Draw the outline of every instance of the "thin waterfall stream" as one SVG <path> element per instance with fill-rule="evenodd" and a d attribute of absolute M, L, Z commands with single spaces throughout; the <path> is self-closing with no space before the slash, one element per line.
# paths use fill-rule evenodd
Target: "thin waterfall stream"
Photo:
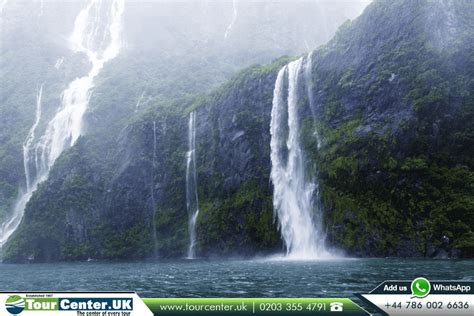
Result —
<path fill-rule="evenodd" d="M 151 181 L 150 186 L 152 205 L 152 226 L 153 234 L 152 232 L 153 240 L 153 255 L 156 259 L 158 256 L 158 241 L 156 225 L 156 209 L 155 188 L 154 184 L 155 176 L 155 168 L 157 152 L 157 142 L 156 125 L 156 121 L 153 121 L 153 153 L 152 160 Z"/>
<path fill-rule="evenodd" d="M 196 163 L 196 140 L 195 142 L 196 134 L 196 117 L 194 111 L 189 114 L 188 135 L 188 145 L 186 169 L 186 203 L 189 220 L 189 245 L 187 257 L 189 259 L 195 258 L 196 234 L 196 223 L 199 212 L 199 204 L 197 188 Z"/>

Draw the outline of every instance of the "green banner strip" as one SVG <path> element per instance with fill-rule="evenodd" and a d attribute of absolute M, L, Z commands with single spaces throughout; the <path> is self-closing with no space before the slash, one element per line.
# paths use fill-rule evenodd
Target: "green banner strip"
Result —
<path fill-rule="evenodd" d="M 155 315 L 193 315 L 224 314 L 247 315 L 261 314 L 270 315 L 274 314 L 283 315 L 334 315 L 334 311 L 339 315 L 370 315 L 348 298 L 143 298 L 144 302 Z"/>

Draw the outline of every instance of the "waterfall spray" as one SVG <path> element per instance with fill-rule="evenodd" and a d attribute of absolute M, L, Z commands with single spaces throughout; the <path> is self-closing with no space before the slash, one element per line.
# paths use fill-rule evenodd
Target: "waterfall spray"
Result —
<path fill-rule="evenodd" d="M 187 153 L 186 176 L 186 203 L 189 220 L 189 239 L 188 258 L 192 260 L 195 256 L 196 234 L 196 222 L 199 212 L 199 205 L 197 189 L 196 163 L 195 140 L 195 122 L 196 120 L 194 111 L 189 114 L 188 135 L 188 149 Z"/>
<path fill-rule="evenodd" d="M 274 211 L 279 222 L 279 226 L 285 245 L 288 257 L 308 259 L 328 256 L 325 246 L 325 236 L 322 227 L 320 214 L 321 210 L 313 200 L 314 193 L 317 188 L 317 184 L 309 178 L 305 171 L 305 163 L 303 151 L 300 142 L 300 130 L 298 114 L 298 93 L 300 89 L 300 80 L 304 72 L 303 57 L 283 67 L 279 72 L 275 84 L 271 117 L 271 180 L 274 186 L 273 201 Z"/>
<path fill-rule="evenodd" d="M 0 248 L 4 244 L 19 225 L 22 219 L 26 205 L 40 182 L 46 180 L 50 170 L 56 160 L 66 148 L 72 147 L 83 132 L 83 115 L 87 109 L 95 78 L 100 72 L 105 64 L 119 54 L 121 46 L 121 22 L 124 9 L 124 0 L 116 0 L 112 1 L 109 11 L 105 16 L 101 16 L 102 0 L 90 0 L 86 7 L 78 13 L 74 25 L 74 29 L 70 39 L 70 43 L 74 52 L 86 54 L 91 67 L 87 75 L 76 79 L 70 83 L 66 90 L 62 92 L 61 106 L 46 127 L 46 131 L 37 142 L 33 145 L 34 138 L 37 125 L 36 121 L 26 139 L 25 144 L 27 148 L 26 155 L 24 153 L 25 165 L 25 172 L 27 187 L 20 196 L 14 207 L 13 211 L 0 228 Z M 34 153 L 34 173 L 32 169 L 32 158 L 30 153 Z M 37 106 L 41 103 L 40 97 L 38 97 Z M 37 120 L 39 121 L 37 109 Z"/>

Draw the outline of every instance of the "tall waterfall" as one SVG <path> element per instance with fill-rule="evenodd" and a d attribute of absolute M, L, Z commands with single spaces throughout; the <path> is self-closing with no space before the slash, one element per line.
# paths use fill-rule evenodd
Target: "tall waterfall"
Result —
<path fill-rule="evenodd" d="M 42 106 L 43 83 L 39 89 L 36 99 L 36 110 L 35 121 L 30 130 L 23 144 L 23 159 L 26 185 L 26 189 L 15 204 L 12 214 L 4 221 L 0 227 L 0 248 L 7 241 L 9 237 L 17 228 L 22 218 L 24 209 L 27 202 L 36 188 L 38 181 L 32 181 L 31 179 L 36 177 L 36 175 L 31 173 L 31 166 L 36 167 L 38 164 L 38 160 L 36 157 L 32 157 L 32 142 L 34 142 L 36 130 L 41 120 Z"/>
<path fill-rule="evenodd" d="M 44 134 L 33 144 L 35 140 L 35 132 L 40 119 L 42 88 L 37 97 L 37 118 L 25 141 L 26 153 L 24 153 L 27 188 L 19 198 L 10 217 L 0 226 L 0 247 L 5 243 L 21 222 L 26 204 L 36 189 L 38 184 L 47 179 L 50 170 L 56 160 L 65 149 L 73 146 L 82 133 L 83 117 L 88 105 L 95 78 L 101 71 L 105 63 L 116 57 L 120 53 L 121 43 L 121 22 L 124 9 L 124 0 L 112 0 L 109 8 L 105 7 L 102 0 L 90 0 L 85 8 L 81 10 L 75 20 L 73 32 L 69 40 L 74 52 L 85 54 L 92 66 L 86 76 L 74 79 L 62 93 L 61 106 L 46 127 Z"/>
<path fill-rule="evenodd" d="M 26 189 L 30 191 L 32 187 L 30 165 L 33 162 L 31 158 L 31 147 L 35 137 L 36 130 L 41 119 L 42 107 L 41 103 L 42 101 L 43 88 L 44 84 L 42 84 L 39 89 L 36 100 L 36 110 L 35 121 L 29 132 L 25 141 L 23 145 L 23 157 L 24 169 L 26 181 Z M 38 159 L 35 159 L 34 163 L 34 167 L 37 168 Z"/>
<path fill-rule="evenodd" d="M 156 226 L 156 209 L 155 188 L 154 184 L 155 178 L 155 168 L 157 152 L 157 142 L 156 125 L 156 121 L 153 121 L 153 150 L 152 163 L 151 178 L 150 185 L 152 205 L 152 219 L 153 241 L 154 245 L 153 252 L 154 257 L 157 258 L 158 256 L 158 240 Z"/>
<path fill-rule="evenodd" d="M 327 255 L 325 248 L 325 236 L 322 229 L 320 209 L 313 201 L 313 196 L 317 188 L 316 183 L 309 178 L 305 171 L 305 163 L 303 151 L 300 142 L 300 129 L 298 113 L 298 107 L 299 103 L 298 94 L 301 90 L 301 79 L 304 70 L 303 57 L 283 67 L 279 72 L 275 83 L 271 116 L 271 180 L 274 186 L 273 201 L 274 211 L 279 222 L 279 226 L 286 248 L 288 258 L 319 258 Z"/>
<path fill-rule="evenodd" d="M 188 135 L 188 149 L 187 153 L 186 176 L 186 203 L 189 219 L 189 239 L 190 237 L 188 252 L 188 258 L 191 259 L 195 257 L 196 233 L 195 227 L 197 218 L 199 213 L 199 205 L 197 189 L 196 163 L 195 140 L 195 124 L 196 120 L 194 111 L 189 114 Z"/>

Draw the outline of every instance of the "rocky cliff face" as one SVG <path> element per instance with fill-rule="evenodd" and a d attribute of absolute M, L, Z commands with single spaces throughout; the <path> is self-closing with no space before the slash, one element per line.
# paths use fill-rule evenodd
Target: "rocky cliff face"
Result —
<path fill-rule="evenodd" d="M 307 163 L 307 172 L 317 178 L 329 244 L 352 255 L 367 256 L 385 256 L 472 257 L 474 249 L 473 149 L 473 27 L 474 5 L 469 1 L 376 1 L 356 20 L 343 25 L 333 40 L 305 57 L 298 104 L 302 139 Z M 230 255 L 252 255 L 277 251 L 282 245 L 272 211 L 272 187 L 270 181 L 270 137 L 269 132 L 272 97 L 277 72 L 289 59 L 281 59 L 267 66 L 249 68 L 212 93 L 171 103 L 160 103 L 102 142 L 87 136 L 58 160 L 48 181 L 41 186 L 28 205 L 23 222 L 4 249 L 5 260 L 20 261 L 35 257 L 36 261 L 114 258 L 179 257 L 186 255 L 188 243 L 185 176 L 188 126 L 188 115 L 193 110 L 196 114 L 197 180 L 200 212 L 197 221 L 197 256 Z"/>
<path fill-rule="evenodd" d="M 244 71 L 217 91 L 208 95 L 161 106 L 132 123 L 118 135 L 113 144 L 98 143 L 86 137 L 59 159 L 49 180 L 42 185 L 27 207 L 23 223 L 5 247 L 5 261 L 22 261 L 33 257 L 35 261 L 72 260 L 90 258 L 146 258 L 156 255 L 160 257 L 181 257 L 186 254 L 189 240 L 185 185 L 188 118 L 190 111 L 196 111 L 196 137 L 198 192 L 201 210 L 197 229 L 199 255 L 246 254 L 265 253 L 281 246 L 272 213 L 271 188 L 269 181 L 269 125 L 273 86 L 277 72 L 288 60 L 281 59 L 266 67 L 252 67 Z"/>
<path fill-rule="evenodd" d="M 223 83 L 244 68 L 257 63 L 266 63 L 281 56 L 298 54 L 328 41 L 339 25 L 349 18 L 359 15 L 365 4 L 321 3 L 303 1 L 285 2 L 238 2 L 235 8 L 232 1 L 170 1 L 134 1 L 126 3 L 121 30 L 122 49 L 117 57 L 107 63 L 94 82 L 94 87 L 84 122 L 84 130 L 88 137 L 88 146 L 101 147 L 103 153 L 114 143 L 119 132 L 136 117 L 159 104 L 194 94 L 207 92 Z M 1 73 L 0 106 L 0 224 L 6 222 L 27 185 L 22 155 L 22 146 L 36 118 L 37 95 L 42 86 L 41 115 L 32 144 L 36 144 L 39 136 L 44 134 L 47 125 L 62 105 L 61 94 L 74 79 L 86 75 L 92 66 L 84 53 L 73 52 L 70 39 L 79 13 L 87 4 L 78 0 L 59 3 L 44 1 L 3 1 L 0 9 L 2 32 L 0 39 Z M 100 24 L 105 21 L 106 4 L 96 18 L 88 22 Z M 105 38 L 100 26 L 98 31 L 85 38 Z"/>
<path fill-rule="evenodd" d="M 281 246 L 272 211 L 272 191 L 269 179 L 270 171 L 270 135 L 269 126 L 274 84 L 278 70 L 289 60 L 283 59 L 263 68 L 249 68 L 210 97 L 196 106 L 197 128 L 196 138 L 198 174 L 198 193 L 200 201 L 200 212 L 197 229 L 198 243 L 198 252 L 205 255 L 220 255 L 235 254 L 246 255 L 274 251 Z"/>
<path fill-rule="evenodd" d="M 331 43 L 312 54 L 311 98 L 314 116 L 307 115 L 307 126 L 314 126 L 323 140 L 320 151 L 315 150 L 315 142 L 307 132 L 306 143 L 319 172 L 329 237 L 332 243 L 357 255 L 386 256 L 473 256 L 472 158 L 468 153 L 472 145 L 472 124 L 468 123 L 473 114 L 472 80 L 473 76 L 472 41 L 474 34 L 470 18 L 474 13 L 474 6 L 468 1 L 399 1 L 391 3 L 381 1 L 373 3 L 358 20 L 343 26 Z"/>

